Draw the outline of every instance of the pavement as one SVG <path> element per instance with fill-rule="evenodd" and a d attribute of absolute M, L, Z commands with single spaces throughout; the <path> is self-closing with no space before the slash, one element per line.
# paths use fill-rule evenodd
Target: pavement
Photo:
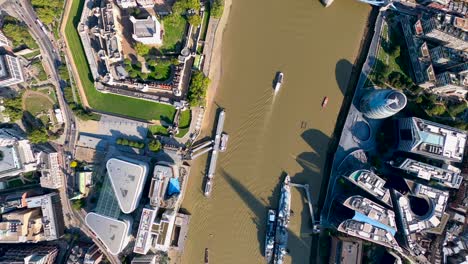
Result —
<path fill-rule="evenodd" d="M 359 105 L 359 101 L 363 93 L 366 92 L 366 87 L 364 87 L 367 77 L 372 70 L 375 60 L 376 55 L 378 51 L 382 26 L 383 24 L 383 13 L 380 12 L 375 23 L 374 32 L 366 60 L 362 68 L 355 92 L 340 138 L 338 147 L 334 156 L 330 178 L 325 201 L 320 218 L 321 226 L 327 226 L 330 218 L 330 208 L 335 197 L 339 192 L 340 185 L 337 182 L 341 175 L 337 171 L 339 166 L 347 155 L 352 152 L 359 149 L 368 150 L 375 148 L 375 139 L 372 135 L 375 128 L 379 126 L 379 121 L 366 119 L 356 106 Z M 370 129 L 371 137 L 365 141 L 361 140 L 352 133 L 356 125 L 363 121 L 369 123 Z"/>

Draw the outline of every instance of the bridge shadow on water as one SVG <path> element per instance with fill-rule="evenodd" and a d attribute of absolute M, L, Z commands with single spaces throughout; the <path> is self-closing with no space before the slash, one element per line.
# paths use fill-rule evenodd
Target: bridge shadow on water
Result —
<path fill-rule="evenodd" d="M 223 169 L 221 169 L 220 176 L 224 178 L 227 182 L 236 192 L 253 213 L 252 220 L 257 225 L 257 235 L 259 247 L 259 251 L 264 255 L 266 224 L 266 219 L 268 207 L 258 198 L 253 195 L 241 182 Z M 289 249 L 293 245 L 296 247 L 294 251 L 300 251 L 304 252 L 307 248 L 306 241 L 289 231 L 288 247 Z M 284 173 L 279 178 L 277 187 L 273 190 L 274 194 L 269 199 L 274 206 L 272 207 L 277 207 L 281 184 L 282 179 L 284 179 Z M 303 258 L 294 254 L 291 254 L 292 263 L 304 263 Z"/>

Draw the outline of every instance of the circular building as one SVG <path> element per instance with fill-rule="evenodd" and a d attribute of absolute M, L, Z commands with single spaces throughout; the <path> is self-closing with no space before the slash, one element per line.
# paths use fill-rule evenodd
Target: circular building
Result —
<path fill-rule="evenodd" d="M 390 89 L 378 89 L 364 94 L 360 101 L 360 110 L 367 118 L 376 119 L 381 119 L 389 117 L 397 113 L 405 107 L 407 103 L 407 99 L 405 95 L 398 91 Z"/>

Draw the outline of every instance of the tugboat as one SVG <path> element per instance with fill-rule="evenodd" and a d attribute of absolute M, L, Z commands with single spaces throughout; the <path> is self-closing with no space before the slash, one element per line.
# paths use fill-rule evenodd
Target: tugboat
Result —
<path fill-rule="evenodd" d="M 275 239 L 275 234 L 276 214 L 275 210 L 270 209 L 268 210 L 267 225 L 265 243 L 265 254 L 266 262 L 270 264 L 273 258 Z"/>
<path fill-rule="evenodd" d="M 288 231 L 287 227 L 288 227 L 290 219 L 291 205 L 290 180 L 289 174 L 285 178 L 281 191 L 279 203 L 278 213 L 276 225 L 275 243 L 274 257 L 273 264 L 281 264 L 284 262 L 284 258 L 287 253 Z"/>
<path fill-rule="evenodd" d="M 274 89 L 275 94 L 279 91 L 283 83 L 284 75 L 282 72 L 277 72 L 275 80 L 275 84 Z"/>
<path fill-rule="evenodd" d="M 209 264 L 209 258 L 208 253 L 209 255 L 209 249 L 207 248 L 205 248 L 204 261 L 205 264 Z"/>
<path fill-rule="evenodd" d="M 326 107 L 329 99 L 328 98 L 326 95 L 323 99 L 322 104 L 321 105 L 322 109 Z"/>

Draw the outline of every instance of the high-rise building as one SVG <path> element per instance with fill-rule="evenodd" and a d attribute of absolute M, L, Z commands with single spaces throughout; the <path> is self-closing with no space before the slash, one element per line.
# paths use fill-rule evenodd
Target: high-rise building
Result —
<path fill-rule="evenodd" d="M 0 264 L 54 264 L 59 251 L 57 246 L 51 245 L 17 245 L 11 246 L 5 245 L 0 250 Z"/>
<path fill-rule="evenodd" d="M 407 118 L 400 118 L 398 121 L 398 150 L 423 155 L 432 158 L 449 161 L 458 162 L 462 161 L 467 138 L 467 134 L 461 130 L 429 121 L 414 117 Z"/>
<path fill-rule="evenodd" d="M 4 35 L 2 31 L 0 31 L 0 47 L 5 46 L 10 46 L 10 43 L 6 36 Z"/>
<path fill-rule="evenodd" d="M 8 55 L 0 55 L 0 87 L 5 86 L 9 86 L 23 82 L 24 80 L 23 72 L 22 72 L 20 63 L 18 59 L 18 58 Z"/>
<path fill-rule="evenodd" d="M 461 51 L 453 49 L 443 46 L 437 46 L 437 47 L 430 49 L 430 58 L 434 67 L 444 68 L 452 66 L 463 62 L 464 61 L 468 60 L 468 52 Z"/>
<path fill-rule="evenodd" d="M 389 89 L 376 89 L 378 90 L 371 91 L 367 93 L 361 98 L 360 103 L 360 109 L 363 114 L 367 117 L 373 119 L 380 119 L 389 117 L 397 113 L 401 110 L 406 106 L 407 100 L 406 96 L 402 93 L 398 91 Z"/>
<path fill-rule="evenodd" d="M 419 20 L 416 23 L 421 25 L 422 31 L 418 32 L 420 37 L 424 37 L 431 40 L 439 43 L 449 48 L 461 50 L 468 50 L 468 31 L 467 33 L 468 25 L 468 20 L 463 18 L 457 17 L 447 14 L 445 15 L 439 14 L 429 19 Z"/>
<path fill-rule="evenodd" d="M 436 75 L 436 85 L 431 90 L 437 94 L 442 94 L 446 96 L 455 96 L 461 98 L 465 98 L 466 94 L 468 94 L 468 74 L 459 73 L 455 73 L 446 71 L 440 74 Z"/>

